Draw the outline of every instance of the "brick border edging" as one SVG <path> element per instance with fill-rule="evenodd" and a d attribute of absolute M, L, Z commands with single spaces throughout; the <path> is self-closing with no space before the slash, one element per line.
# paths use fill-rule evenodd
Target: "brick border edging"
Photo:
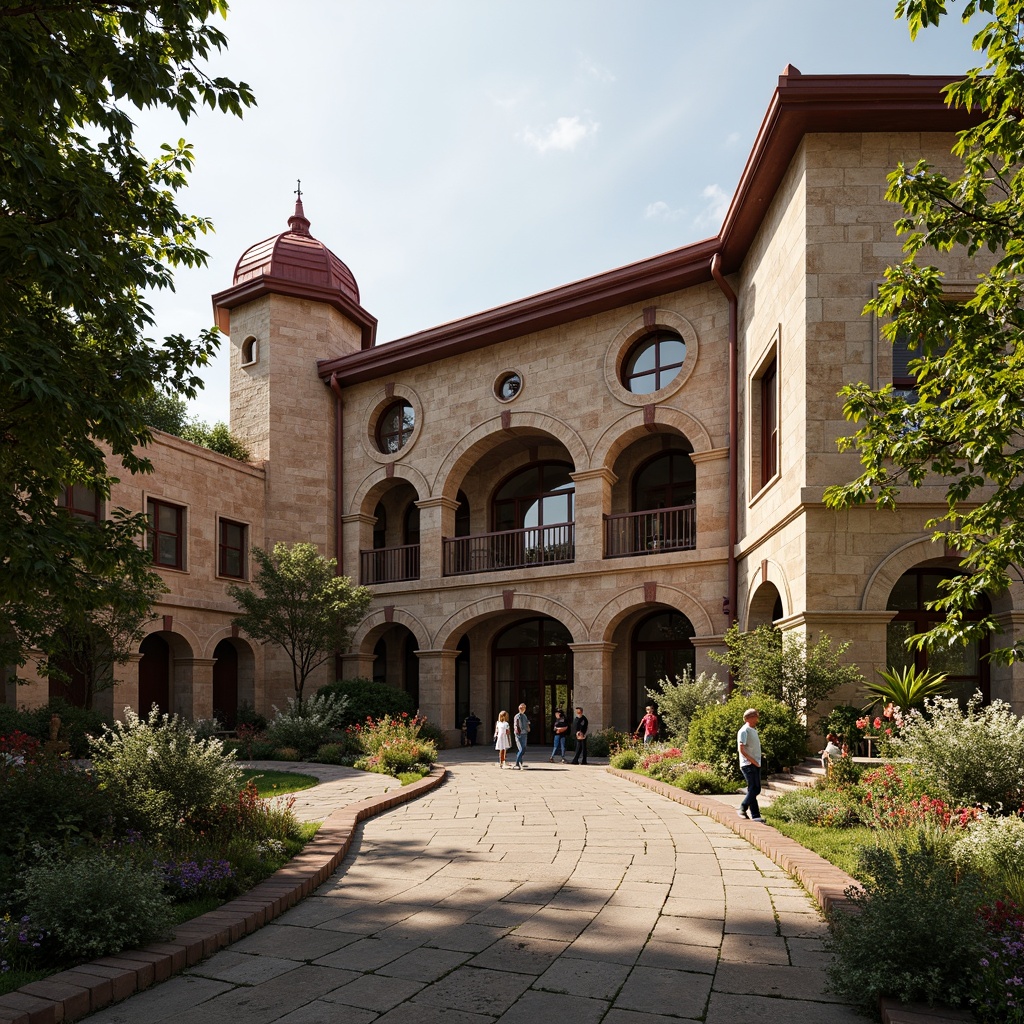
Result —
<path fill-rule="evenodd" d="M 93 960 L 29 984 L 0 997 L 0 1024 L 59 1024 L 79 1018 L 166 979 L 263 926 L 313 892 L 331 876 L 349 852 L 358 823 L 374 815 L 411 800 L 439 786 L 447 776 L 447 769 L 438 763 L 422 780 L 336 809 L 324 820 L 313 839 L 288 863 L 247 893 L 177 927 L 171 940 Z"/>
<path fill-rule="evenodd" d="M 666 798 L 697 810 L 726 826 L 759 849 L 778 865 L 798 879 L 826 913 L 849 905 L 845 889 L 860 886 L 856 879 L 813 852 L 768 826 L 740 818 L 733 807 L 634 772 L 608 767 L 607 772 L 653 791 Z M 947 1024 L 975 1021 L 973 1015 L 966 1011 L 937 1006 L 905 1005 L 894 999 L 884 997 L 880 1000 L 879 1011 L 884 1024 Z"/>

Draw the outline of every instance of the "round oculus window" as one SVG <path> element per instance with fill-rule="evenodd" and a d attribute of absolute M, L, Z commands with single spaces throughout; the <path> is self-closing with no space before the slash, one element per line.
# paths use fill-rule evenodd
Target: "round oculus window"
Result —
<path fill-rule="evenodd" d="M 511 372 L 503 375 L 499 380 L 495 389 L 496 396 L 503 401 L 508 401 L 516 397 L 522 387 L 522 379 L 519 373 Z"/>
<path fill-rule="evenodd" d="M 622 384 L 633 394 L 649 394 L 665 388 L 679 373 L 686 357 L 686 342 L 675 331 L 661 330 L 643 336 L 629 351 L 622 367 Z"/>
<path fill-rule="evenodd" d="M 388 406 L 380 417 L 377 426 L 376 437 L 379 450 L 385 454 L 394 454 L 403 448 L 408 442 L 415 428 L 415 412 L 411 404 L 404 400 L 399 400 Z"/>

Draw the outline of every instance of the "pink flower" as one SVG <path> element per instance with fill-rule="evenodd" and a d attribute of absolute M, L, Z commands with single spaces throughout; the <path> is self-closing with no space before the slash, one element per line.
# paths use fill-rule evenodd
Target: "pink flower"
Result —
<path fill-rule="evenodd" d="M 880 729 L 882 725 L 882 720 L 880 717 L 876 717 L 873 724 L 875 729 Z"/>

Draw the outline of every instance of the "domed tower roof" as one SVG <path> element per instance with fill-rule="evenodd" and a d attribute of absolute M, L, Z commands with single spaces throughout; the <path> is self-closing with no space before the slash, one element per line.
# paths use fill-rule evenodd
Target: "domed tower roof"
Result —
<path fill-rule="evenodd" d="M 360 306 L 358 285 L 350 269 L 324 244 L 310 234 L 310 222 L 305 216 L 300 194 L 296 201 L 294 214 L 288 219 L 288 230 L 250 246 L 236 263 L 232 287 L 213 296 L 215 320 L 222 332 L 229 333 L 230 309 L 266 294 L 281 294 L 327 302 L 361 326 L 363 333 L 362 348 L 372 347 L 377 321 Z"/>

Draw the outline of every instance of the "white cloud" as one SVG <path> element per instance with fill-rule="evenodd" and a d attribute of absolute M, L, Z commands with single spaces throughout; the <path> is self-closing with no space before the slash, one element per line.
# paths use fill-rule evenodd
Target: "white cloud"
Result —
<path fill-rule="evenodd" d="M 705 202 L 704 209 L 694 220 L 695 225 L 699 227 L 720 227 L 729 206 L 731 196 L 724 192 L 718 184 L 711 184 L 704 188 L 701 195 Z"/>
<path fill-rule="evenodd" d="M 684 208 L 671 208 L 668 203 L 660 200 L 648 204 L 644 212 L 645 219 L 654 220 L 675 221 L 681 218 L 686 212 Z"/>
<path fill-rule="evenodd" d="M 587 56 L 581 56 L 579 63 L 579 67 L 584 74 L 603 83 L 611 83 L 616 81 L 616 76 L 612 73 L 610 69 L 598 64 Z"/>
<path fill-rule="evenodd" d="M 727 136 L 725 141 L 727 147 L 732 147 L 738 144 L 742 140 L 739 132 L 732 132 Z"/>
<path fill-rule="evenodd" d="M 577 116 L 571 117 L 559 117 L 555 123 L 539 133 L 529 128 L 522 133 L 522 140 L 542 154 L 549 150 L 572 151 L 583 141 L 597 132 L 599 124 L 592 121 L 585 123 Z"/>

